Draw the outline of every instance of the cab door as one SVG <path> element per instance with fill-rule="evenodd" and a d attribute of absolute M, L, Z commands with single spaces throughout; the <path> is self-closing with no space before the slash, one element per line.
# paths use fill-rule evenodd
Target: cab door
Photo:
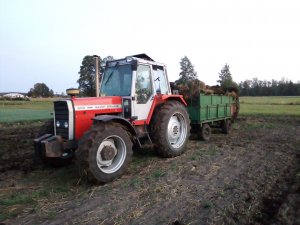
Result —
<path fill-rule="evenodd" d="M 136 120 L 146 120 L 148 116 L 153 100 L 154 95 L 153 88 L 152 74 L 152 70 L 150 65 L 143 64 L 139 64 L 137 67 L 135 79 L 134 97 L 132 103 L 133 108 L 132 113 Z"/>
<path fill-rule="evenodd" d="M 157 94 L 161 94 L 166 95 L 171 94 L 169 83 L 167 78 L 166 71 L 162 66 L 153 65 L 153 73 L 154 85 L 155 91 Z"/>

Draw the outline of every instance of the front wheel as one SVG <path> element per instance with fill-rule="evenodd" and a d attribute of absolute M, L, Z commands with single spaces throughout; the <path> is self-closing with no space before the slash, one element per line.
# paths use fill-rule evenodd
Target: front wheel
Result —
<path fill-rule="evenodd" d="M 123 175 L 132 157 L 132 143 L 130 136 L 125 127 L 117 123 L 110 122 L 108 123 L 98 123 L 92 126 L 90 130 L 86 132 L 86 133 L 80 142 L 78 150 L 76 152 L 76 160 L 81 174 L 87 174 L 88 180 L 94 183 L 106 183 L 116 179 Z"/>

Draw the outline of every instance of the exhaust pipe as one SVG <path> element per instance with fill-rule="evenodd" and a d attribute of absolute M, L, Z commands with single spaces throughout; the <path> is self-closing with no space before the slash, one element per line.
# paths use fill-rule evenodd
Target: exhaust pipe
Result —
<path fill-rule="evenodd" d="M 95 62 L 95 89 L 96 89 L 95 93 L 96 97 L 99 97 L 99 56 L 95 55 L 94 54 Z"/>

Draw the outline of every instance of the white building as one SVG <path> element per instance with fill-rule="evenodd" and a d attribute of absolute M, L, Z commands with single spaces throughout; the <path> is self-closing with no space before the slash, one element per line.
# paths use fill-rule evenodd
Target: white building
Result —
<path fill-rule="evenodd" d="M 25 98 L 25 95 L 18 93 L 8 93 L 4 95 L 3 96 L 3 97 L 12 98 Z"/>

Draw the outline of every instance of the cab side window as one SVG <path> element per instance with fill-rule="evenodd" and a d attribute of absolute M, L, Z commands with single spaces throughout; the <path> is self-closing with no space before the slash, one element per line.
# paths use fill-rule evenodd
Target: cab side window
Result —
<path fill-rule="evenodd" d="M 135 89 L 136 90 L 135 93 L 138 105 L 139 104 L 145 104 L 148 100 L 152 94 L 152 90 L 151 73 L 150 67 L 145 65 L 138 65 L 137 72 L 136 82 Z"/>
<path fill-rule="evenodd" d="M 154 75 L 154 79 L 155 89 L 156 93 L 167 94 L 168 94 L 168 84 L 167 82 L 165 73 L 163 67 L 159 66 L 153 66 Z"/>

